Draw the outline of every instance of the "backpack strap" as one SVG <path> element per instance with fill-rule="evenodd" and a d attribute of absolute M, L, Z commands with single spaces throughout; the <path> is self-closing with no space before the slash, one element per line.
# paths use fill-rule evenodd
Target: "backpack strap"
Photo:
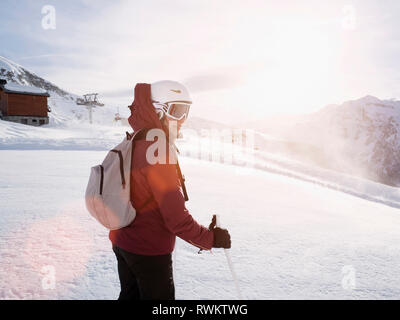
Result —
<path fill-rule="evenodd" d="M 139 140 L 143 138 L 147 135 L 147 132 L 151 129 L 141 129 L 136 132 L 132 133 L 126 132 L 126 136 L 127 140 L 131 140 L 132 142 L 132 143 L 137 140 Z"/>
<path fill-rule="evenodd" d="M 124 168 L 122 152 L 120 150 L 116 150 L 114 149 L 110 151 L 118 154 L 120 163 L 120 170 L 121 180 L 123 188 L 124 189 L 125 189 L 126 183 L 124 175 Z"/>

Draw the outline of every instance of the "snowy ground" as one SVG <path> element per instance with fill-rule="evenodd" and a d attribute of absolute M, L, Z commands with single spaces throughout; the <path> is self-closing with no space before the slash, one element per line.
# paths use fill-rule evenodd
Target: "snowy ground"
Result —
<path fill-rule="evenodd" d="M 182 167 L 187 179 L 190 200 L 188 207 L 193 215 L 204 225 L 208 225 L 213 213 L 220 214 L 222 223 L 230 230 L 233 240 L 232 255 L 244 299 L 400 299 L 400 236 L 399 230 L 400 216 L 398 209 L 308 182 L 269 172 L 182 158 Z M 0 299 L 116 299 L 119 288 L 115 259 L 106 232 L 86 211 L 83 197 L 91 166 L 99 164 L 107 151 L 0 150 Z M 236 299 L 235 291 L 223 251 L 215 249 L 212 253 L 197 254 L 197 249 L 179 240 L 177 244 L 175 264 L 176 295 L 178 299 Z M 53 271 L 56 279 L 55 289 L 50 289 L 47 281 Z M 395 192 L 391 188 L 381 192 L 389 197 Z M 387 189 L 377 184 L 376 189 Z"/>
<path fill-rule="evenodd" d="M 127 127 L 123 127 L 118 124 L 108 126 L 85 123 L 79 121 L 50 125 L 39 127 L 28 126 L 17 123 L 9 122 L 0 120 L 0 150 L 41 150 L 45 149 L 50 150 L 106 150 L 110 149 L 116 145 L 123 139 L 125 131 L 131 132 L 133 130 Z"/>

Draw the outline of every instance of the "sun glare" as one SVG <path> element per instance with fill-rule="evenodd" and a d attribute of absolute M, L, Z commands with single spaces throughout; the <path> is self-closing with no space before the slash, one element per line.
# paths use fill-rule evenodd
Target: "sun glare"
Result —
<path fill-rule="evenodd" d="M 265 97 L 268 97 L 267 101 L 272 113 L 301 113 L 310 108 L 310 104 L 315 104 L 327 102 L 337 80 L 338 52 L 338 44 L 333 34 L 329 37 L 316 26 L 306 27 L 294 23 L 278 27 L 274 33 L 273 40 L 267 42 L 262 50 L 265 54 L 264 60 L 260 68 L 249 75 L 248 84 L 249 90 L 256 90 L 263 93 Z"/>

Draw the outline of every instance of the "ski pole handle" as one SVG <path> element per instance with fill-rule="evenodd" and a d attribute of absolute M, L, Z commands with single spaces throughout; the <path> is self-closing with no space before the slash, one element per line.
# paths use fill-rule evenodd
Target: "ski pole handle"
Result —
<path fill-rule="evenodd" d="M 220 228 L 220 219 L 219 215 L 214 215 L 216 218 L 216 227 Z"/>

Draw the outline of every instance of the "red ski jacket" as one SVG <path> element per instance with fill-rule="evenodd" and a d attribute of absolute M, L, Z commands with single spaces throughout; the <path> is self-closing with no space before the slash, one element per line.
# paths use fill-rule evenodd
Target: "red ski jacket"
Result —
<path fill-rule="evenodd" d="M 137 140 L 134 146 L 131 175 L 131 197 L 132 203 L 137 212 L 136 217 L 132 224 L 122 229 L 110 231 L 109 238 L 113 244 L 129 252 L 144 255 L 161 255 L 171 253 L 174 249 L 176 237 L 177 236 L 197 247 L 207 250 L 211 250 L 213 243 L 213 233 L 196 222 L 185 207 L 185 202 L 175 164 L 149 164 L 146 158 L 147 149 L 155 142 L 143 140 Z M 131 107 L 131 115 L 128 121 L 136 133 L 140 129 L 163 128 L 151 102 L 151 86 L 147 84 L 137 84 L 135 88 L 135 99 Z"/>

